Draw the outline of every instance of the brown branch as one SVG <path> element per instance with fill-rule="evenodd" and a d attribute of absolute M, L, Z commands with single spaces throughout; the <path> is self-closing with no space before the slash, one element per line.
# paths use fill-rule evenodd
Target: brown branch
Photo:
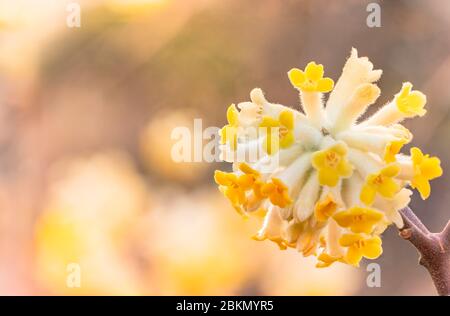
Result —
<path fill-rule="evenodd" d="M 419 263 L 427 269 L 430 274 L 439 295 L 450 296 L 450 220 L 441 233 L 431 233 L 409 207 L 399 210 L 405 224 L 400 230 L 399 235 L 404 239 L 409 240 L 416 248 L 420 255 Z"/>
<path fill-rule="evenodd" d="M 402 217 L 407 217 L 407 221 L 413 224 L 424 233 L 427 234 L 429 234 L 430 233 L 426 226 L 425 226 L 412 210 L 408 207 L 406 207 L 401 211 Z"/>
<path fill-rule="evenodd" d="M 442 239 L 443 243 L 445 249 L 449 249 L 450 247 L 450 221 L 449 219 L 446 226 L 440 234 L 440 238 Z"/>

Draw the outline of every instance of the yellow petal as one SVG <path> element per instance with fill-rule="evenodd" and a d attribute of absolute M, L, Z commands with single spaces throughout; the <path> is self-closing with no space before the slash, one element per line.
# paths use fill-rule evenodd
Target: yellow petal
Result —
<path fill-rule="evenodd" d="M 363 255 L 362 250 L 356 247 L 349 247 L 345 258 L 348 263 L 355 266 L 359 266 L 359 262 L 361 261 Z"/>
<path fill-rule="evenodd" d="M 375 199 L 376 191 L 373 187 L 367 184 L 366 184 L 364 185 L 363 186 L 360 195 L 360 199 L 364 204 L 368 205 L 372 205 Z"/>
<path fill-rule="evenodd" d="M 314 168 L 318 170 L 324 167 L 325 167 L 325 163 L 327 152 L 325 151 L 318 151 L 312 154 L 311 162 Z"/>
<path fill-rule="evenodd" d="M 320 92 L 326 93 L 332 90 L 334 86 L 334 81 L 330 78 L 323 78 L 319 80 L 317 86 L 317 90 Z"/>
<path fill-rule="evenodd" d="M 408 97 L 408 101 L 410 109 L 412 113 L 410 114 L 421 116 L 425 115 L 427 111 L 423 108 L 425 106 L 426 102 L 426 97 L 422 92 L 418 91 L 413 91 Z"/>
<path fill-rule="evenodd" d="M 339 180 L 339 178 L 338 174 L 335 169 L 327 168 L 321 168 L 318 172 L 319 183 L 322 185 L 326 185 L 332 187 L 336 186 Z"/>
<path fill-rule="evenodd" d="M 440 166 L 440 162 L 439 158 L 435 157 L 430 157 L 432 158 L 426 158 L 422 163 L 420 167 L 421 173 L 421 174 L 429 180 L 431 180 L 441 176 L 443 172 L 442 168 Z"/>
<path fill-rule="evenodd" d="M 288 72 L 288 76 L 290 81 L 293 86 L 298 87 L 299 87 L 305 82 L 306 78 L 305 73 L 301 70 L 297 68 L 293 68 Z"/>
<path fill-rule="evenodd" d="M 259 175 L 259 172 L 256 170 L 252 168 L 246 163 L 242 162 L 244 163 L 240 163 L 239 168 L 240 170 L 246 174 L 250 174 Z"/>
<path fill-rule="evenodd" d="M 283 148 L 287 148 L 294 144 L 295 140 L 294 133 L 292 132 L 288 132 L 287 134 L 280 138 L 279 143 L 280 147 Z"/>
<path fill-rule="evenodd" d="M 343 247 L 348 247 L 359 241 L 363 239 L 363 238 L 361 235 L 357 234 L 345 234 L 341 236 L 339 240 L 339 244 Z"/>
<path fill-rule="evenodd" d="M 252 175 L 245 174 L 238 177 L 238 182 L 237 180 L 238 185 L 241 189 L 246 190 L 251 189 L 255 181 L 255 179 L 253 175 Z"/>
<path fill-rule="evenodd" d="M 381 170 L 380 173 L 381 174 L 387 177 L 393 177 L 397 176 L 400 171 L 400 167 L 396 164 L 391 164 Z"/>
<path fill-rule="evenodd" d="M 262 119 L 261 124 L 260 122 L 260 127 L 279 127 L 280 125 L 279 121 L 269 116 L 264 116 Z"/>
<path fill-rule="evenodd" d="M 352 224 L 353 220 L 353 215 L 347 211 L 342 211 L 338 213 L 336 213 L 333 217 L 333 219 L 342 227 L 348 227 Z"/>
<path fill-rule="evenodd" d="M 332 264 L 337 261 L 341 259 L 341 257 L 335 257 L 330 255 L 326 253 L 321 253 L 317 258 L 319 261 L 316 265 L 317 268 L 322 268 L 330 266 Z"/>
<path fill-rule="evenodd" d="M 340 212 L 334 215 L 333 217 L 340 226 L 347 228 L 349 227 L 354 233 L 371 233 L 374 225 L 380 221 L 383 217 L 383 213 L 380 212 L 373 209 L 355 206 L 345 211 Z"/>
<path fill-rule="evenodd" d="M 400 186 L 393 180 L 390 178 L 386 178 L 385 180 L 384 178 L 383 184 L 379 186 L 379 193 L 383 196 L 387 198 L 393 198 L 398 191 L 400 190 Z"/>
<path fill-rule="evenodd" d="M 228 108 L 226 114 L 228 123 L 233 126 L 237 126 L 238 124 L 238 117 L 239 113 L 237 109 L 236 108 L 235 104 L 231 104 Z"/>
<path fill-rule="evenodd" d="M 308 63 L 305 69 L 305 72 L 306 78 L 314 82 L 319 81 L 323 76 L 324 72 L 323 65 L 321 64 L 316 64 L 315 62 L 311 62 L 309 63 Z"/>
<path fill-rule="evenodd" d="M 328 267 L 333 263 L 323 262 L 320 261 L 316 263 L 315 267 L 318 268 L 324 268 Z"/>
<path fill-rule="evenodd" d="M 374 237 L 366 240 L 365 242 L 366 244 L 364 248 L 363 246 L 362 253 L 363 251 L 363 256 L 369 259 L 375 259 L 379 257 L 382 253 L 382 245 L 381 247 L 382 242 L 380 237 L 376 236 Z"/>
<path fill-rule="evenodd" d="M 403 139 L 399 139 L 401 140 L 395 140 L 390 142 L 386 145 L 384 157 L 384 161 L 387 163 L 391 163 L 396 161 L 396 156 L 400 151 L 404 144 L 406 144 L 407 140 Z"/>
<path fill-rule="evenodd" d="M 364 233 L 368 234 L 372 233 L 374 225 L 377 222 L 370 221 L 366 220 L 368 221 L 353 223 L 350 227 L 351 231 L 355 233 Z"/>
<path fill-rule="evenodd" d="M 410 93 L 412 89 L 412 84 L 408 82 L 404 83 L 403 83 L 401 91 L 399 93 L 399 97 L 402 98 L 406 98 Z"/>
<path fill-rule="evenodd" d="M 219 170 L 216 170 L 214 174 L 214 178 L 216 183 L 219 185 L 228 186 L 233 184 L 233 180 L 236 181 L 237 179 L 236 175 L 227 173 Z"/>
<path fill-rule="evenodd" d="M 353 170 L 352 166 L 346 159 L 342 159 L 338 165 L 337 169 L 339 176 L 346 178 L 351 176 L 353 172 Z"/>
<path fill-rule="evenodd" d="M 419 191 L 420 194 L 422 199 L 424 200 L 428 198 L 431 192 L 431 188 L 429 182 L 425 177 L 421 176 L 418 176 L 414 177 L 411 183 L 411 186 Z"/>
<path fill-rule="evenodd" d="M 414 147 L 410 149 L 411 158 L 413 162 L 413 164 L 420 164 L 422 161 L 424 157 L 423 153 L 422 152 L 419 148 L 415 147 Z"/>
<path fill-rule="evenodd" d="M 380 220 L 366 219 L 365 221 L 357 222 L 352 224 L 351 227 L 351 231 L 355 233 L 363 233 L 370 234 L 373 232 L 374 228 L 374 227 L 379 221 Z"/>
<path fill-rule="evenodd" d="M 367 220 L 375 222 L 375 223 L 379 221 L 384 217 L 383 213 L 377 210 L 369 208 L 362 208 L 364 214 L 367 219 Z"/>
<path fill-rule="evenodd" d="M 239 205 L 244 203 L 245 201 L 245 193 L 241 190 L 235 188 L 227 187 L 224 192 L 225 195 L 230 201 L 233 205 Z"/>
<path fill-rule="evenodd" d="M 288 129 L 291 130 L 294 128 L 294 114 L 292 111 L 288 110 L 285 110 L 281 112 L 279 116 L 279 123 Z"/>

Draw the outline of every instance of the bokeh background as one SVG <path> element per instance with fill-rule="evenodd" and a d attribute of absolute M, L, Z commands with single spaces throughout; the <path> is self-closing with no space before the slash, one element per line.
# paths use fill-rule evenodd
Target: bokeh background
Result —
<path fill-rule="evenodd" d="M 380 289 L 366 286 L 366 262 L 358 269 L 337 264 L 329 269 L 314 269 L 314 260 L 303 258 L 293 251 L 280 251 L 271 243 L 260 243 L 250 239 L 256 230 L 256 222 L 242 220 L 219 193 L 212 180 L 213 169 L 230 167 L 217 163 L 174 163 L 170 158 L 170 133 L 175 126 L 193 127 L 193 118 L 203 118 L 203 126 L 223 126 L 227 104 L 248 100 L 249 90 L 261 86 L 269 100 L 297 107 L 297 93 L 289 84 L 286 73 L 291 67 L 303 67 L 310 59 L 323 63 L 329 76 L 336 80 L 352 46 L 385 71 L 379 84 L 383 92 L 378 104 L 382 104 L 399 90 L 403 81 L 410 81 L 428 96 L 428 116 L 405 123 L 416 134 L 413 144 L 441 158 L 445 176 L 433 182 L 433 194 L 426 202 L 414 195 L 412 207 L 432 230 L 439 231 L 449 217 L 450 196 L 448 191 L 450 151 L 448 144 L 450 133 L 450 2 L 446 0 L 428 0 L 380 1 L 382 28 L 369 28 L 366 24 L 368 1 L 286 0 L 81 0 L 81 28 L 67 28 L 67 0 L 0 0 L 0 295 L 59 295 L 215 295 L 427 295 L 435 293 L 425 269 L 417 265 L 417 253 L 411 245 L 397 237 L 396 229 L 391 228 L 383 235 L 384 253 L 377 261 L 381 266 L 382 278 Z M 77 263 L 81 268 L 81 288 L 71 288 L 66 285 L 68 263 Z"/>

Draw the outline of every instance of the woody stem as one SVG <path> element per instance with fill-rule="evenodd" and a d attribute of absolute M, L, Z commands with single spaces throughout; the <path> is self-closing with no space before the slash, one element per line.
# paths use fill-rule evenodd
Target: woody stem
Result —
<path fill-rule="evenodd" d="M 444 229 L 439 233 L 431 233 L 409 207 L 399 210 L 404 222 L 403 228 L 399 229 L 399 236 L 411 242 L 418 251 L 420 256 L 419 263 L 427 269 L 431 277 L 439 295 L 446 296 L 450 296 L 450 220 Z"/>

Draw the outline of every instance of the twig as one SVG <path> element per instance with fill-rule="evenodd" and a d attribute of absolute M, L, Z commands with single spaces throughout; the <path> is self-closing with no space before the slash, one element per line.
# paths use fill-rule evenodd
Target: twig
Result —
<path fill-rule="evenodd" d="M 399 210 L 405 224 L 400 230 L 399 235 L 404 239 L 409 240 L 417 249 L 420 255 L 419 263 L 427 269 L 430 274 L 439 295 L 446 296 L 450 296 L 450 220 L 441 233 L 431 233 L 409 207 Z"/>

